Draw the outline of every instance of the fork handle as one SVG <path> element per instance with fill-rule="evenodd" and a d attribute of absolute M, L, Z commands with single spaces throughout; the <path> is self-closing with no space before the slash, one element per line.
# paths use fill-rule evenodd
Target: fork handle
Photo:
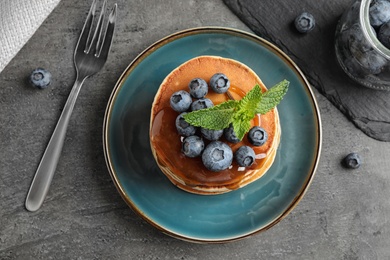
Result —
<path fill-rule="evenodd" d="M 26 209 L 30 211 L 35 211 L 40 208 L 49 189 L 62 149 L 68 125 L 77 97 L 85 78 L 81 80 L 77 77 L 56 126 L 44 153 L 28 192 L 25 204 Z"/>

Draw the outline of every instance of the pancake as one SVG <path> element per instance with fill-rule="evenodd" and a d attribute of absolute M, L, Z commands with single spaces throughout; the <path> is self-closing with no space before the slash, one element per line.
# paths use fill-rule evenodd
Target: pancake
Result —
<path fill-rule="evenodd" d="M 173 184 L 186 191 L 197 194 L 209 195 L 225 193 L 245 186 L 263 176 L 271 166 L 275 158 L 280 139 L 281 132 L 277 108 L 275 108 L 263 115 L 256 115 L 251 122 L 252 126 L 258 125 L 265 129 L 268 134 L 268 138 L 265 144 L 257 147 L 250 144 L 245 135 L 238 144 L 231 144 L 222 138 L 221 140 L 228 144 L 234 152 L 242 145 L 248 145 L 254 149 L 256 156 L 256 162 L 249 167 L 239 167 L 234 161 L 228 169 L 217 172 L 207 170 L 200 157 L 194 158 L 188 158 L 181 151 L 182 138 L 177 132 L 175 125 L 175 120 L 179 113 L 174 111 L 170 106 L 169 99 L 174 92 L 181 90 L 189 91 L 188 84 L 193 78 L 201 78 L 208 82 L 214 73 L 224 73 L 229 79 L 231 84 L 229 92 L 233 98 L 239 100 L 256 85 L 260 86 L 263 92 L 267 89 L 255 72 L 247 66 L 235 60 L 213 56 L 199 56 L 184 63 L 172 71 L 162 82 L 155 96 L 151 111 L 150 132 L 150 142 L 153 155 L 160 169 Z M 217 94 L 210 89 L 206 97 L 212 100 L 215 106 L 230 99 L 227 94 Z"/>

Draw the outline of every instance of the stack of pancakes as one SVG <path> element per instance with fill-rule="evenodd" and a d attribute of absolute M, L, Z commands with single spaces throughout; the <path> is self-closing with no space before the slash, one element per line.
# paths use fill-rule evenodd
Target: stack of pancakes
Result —
<path fill-rule="evenodd" d="M 206 169 L 200 158 L 189 158 L 184 156 L 181 151 L 181 143 L 183 139 L 177 132 L 175 126 L 175 120 L 179 113 L 175 112 L 170 106 L 169 99 L 174 92 L 181 90 L 189 91 L 188 84 L 193 78 L 202 78 L 208 82 L 214 73 L 223 73 L 229 78 L 231 85 L 229 92 L 233 98 L 239 100 L 256 85 L 260 86 L 263 92 L 267 90 L 261 80 L 251 68 L 235 60 L 213 56 L 199 56 L 184 63 L 172 71 L 164 80 L 155 96 L 151 111 L 150 140 L 152 152 L 158 165 L 162 171 L 175 186 L 192 193 L 208 195 L 225 193 L 242 187 L 257 180 L 266 173 L 274 161 L 280 140 L 281 131 L 278 113 L 276 108 L 263 115 L 257 115 L 251 122 L 252 126 L 257 125 L 265 129 L 268 134 L 268 139 L 264 145 L 257 147 L 250 144 L 245 136 L 242 141 L 236 144 L 231 144 L 222 138 L 221 141 L 227 142 L 234 152 L 242 145 L 247 145 L 253 147 L 257 158 L 255 163 L 251 166 L 246 168 L 240 167 L 233 161 L 232 165 L 228 169 L 218 172 L 213 172 Z M 215 106 L 229 99 L 228 94 L 218 94 L 210 90 L 206 97 L 212 100 Z"/>

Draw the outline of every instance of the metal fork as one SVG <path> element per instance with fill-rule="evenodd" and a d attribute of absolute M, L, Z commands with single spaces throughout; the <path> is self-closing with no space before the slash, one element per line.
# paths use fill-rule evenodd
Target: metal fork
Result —
<path fill-rule="evenodd" d="M 54 131 L 49 142 L 36 172 L 28 193 L 25 204 L 26 209 L 30 211 L 35 211 L 39 209 L 42 204 L 47 193 L 60 157 L 66 134 L 68 123 L 81 87 L 85 79 L 100 71 L 107 59 L 113 37 L 116 19 L 117 4 L 115 4 L 108 18 L 108 22 L 105 32 L 103 36 L 103 23 L 106 6 L 106 0 L 104 1 L 96 27 L 92 37 L 92 27 L 96 14 L 96 9 L 97 1 L 94 0 L 90 9 L 74 52 L 74 62 L 77 74 L 76 79 Z"/>

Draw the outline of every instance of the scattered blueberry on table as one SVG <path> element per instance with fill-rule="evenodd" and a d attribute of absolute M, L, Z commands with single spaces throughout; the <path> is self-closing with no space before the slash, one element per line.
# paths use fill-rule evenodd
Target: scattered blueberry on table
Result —
<path fill-rule="evenodd" d="M 311 14 L 307 12 L 303 12 L 295 18 L 294 23 L 295 26 L 299 33 L 307 33 L 314 29 L 315 25 L 315 19 L 312 14 Z"/>
<path fill-rule="evenodd" d="M 360 156 L 356 153 L 350 153 L 344 158 L 342 162 L 343 164 L 346 168 L 355 169 L 359 168 L 361 164 L 361 160 Z"/>
<path fill-rule="evenodd" d="M 33 86 L 37 88 L 42 89 L 46 88 L 50 85 L 52 76 L 50 72 L 42 68 L 37 68 L 32 71 L 30 75 L 29 80 L 32 85 Z"/>

